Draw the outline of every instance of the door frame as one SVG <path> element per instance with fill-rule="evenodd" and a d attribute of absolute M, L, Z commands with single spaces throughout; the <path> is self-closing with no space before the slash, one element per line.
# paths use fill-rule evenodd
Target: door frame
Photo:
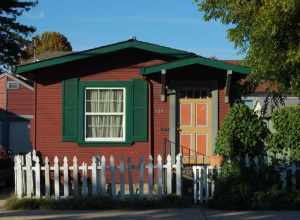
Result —
<path fill-rule="evenodd" d="M 179 133 L 178 128 L 180 124 L 179 103 L 179 90 L 184 87 L 207 87 L 211 88 L 212 101 L 211 106 L 212 111 L 211 114 L 212 119 L 211 120 L 212 125 L 211 126 L 211 138 L 210 142 L 212 146 L 209 155 L 213 155 L 215 152 L 216 139 L 218 130 L 219 120 L 218 122 L 219 106 L 219 97 L 218 82 L 217 80 L 195 81 L 188 80 L 180 81 L 171 81 L 168 87 L 169 114 L 169 140 L 174 143 L 175 143 L 174 147 L 171 147 L 172 162 L 175 161 L 176 154 L 178 154 L 180 145 L 179 140 Z"/>

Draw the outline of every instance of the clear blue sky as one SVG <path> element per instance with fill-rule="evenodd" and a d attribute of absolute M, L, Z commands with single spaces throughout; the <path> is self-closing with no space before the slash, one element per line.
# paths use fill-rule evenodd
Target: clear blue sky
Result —
<path fill-rule="evenodd" d="M 146 41 L 176 48 L 191 51 L 206 57 L 214 56 L 221 59 L 234 59 L 241 58 L 231 42 L 229 42 L 226 36 L 226 27 L 221 24 L 214 22 L 206 22 L 202 19 L 202 15 L 197 9 L 192 0 L 121 0 L 117 1 L 109 0 L 39 0 L 39 4 L 30 11 L 25 13 L 20 19 L 21 22 L 34 25 L 37 29 L 37 34 L 46 31 L 57 31 L 63 33 L 70 41 L 75 51 L 83 50 L 116 42 L 126 40 L 132 36 L 136 36 L 138 40 Z"/>

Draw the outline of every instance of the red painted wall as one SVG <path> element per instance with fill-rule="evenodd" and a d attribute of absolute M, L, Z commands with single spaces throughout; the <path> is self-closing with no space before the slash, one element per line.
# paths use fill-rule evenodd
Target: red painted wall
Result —
<path fill-rule="evenodd" d="M 150 99 L 149 112 L 153 117 L 149 119 L 149 140 L 144 143 L 135 143 L 131 146 L 114 147 L 110 146 L 101 146 L 97 147 L 81 146 L 76 143 L 62 141 L 62 88 L 61 81 L 65 78 L 74 76 L 79 77 L 81 81 L 105 80 L 129 80 L 136 77 L 141 77 L 139 73 L 140 68 L 164 62 L 164 59 L 153 55 L 149 55 L 138 53 L 127 53 L 116 55 L 104 59 L 96 58 L 89 60 L 84 60 L 75 62 L 69 65 L 64 65 L 46 69 L 35 74 L 36 88 L 36 108 L 35 117 L 36 121 L 32 121 L 35 126 L 33 139 L 35 142 L 34 146 L 44 156 L 48 156 L 52 162 L 55 155 L 62 161 L 64 155 L 70 159 L 76 155 L 81 163 L 82 161 L 89 162 L 93 155 L 104 155 L 108 158 L 109 155 L 114 155 L 118 161 L 122 157 L 132 157 L 134 165 L 138 163 L 140 156 L 147 156 L 153 153 L 156 155 L 164 152 L 164 141 L 169 137 L 169 103 L 160 101 L 160 96 L 161 86 L 159 77 L 152 76 L 148 77 L 149 83 L 151 90 L 150 95 L 152 98 Z M 226 72 L 197 66 L 176 71 L 167 74 L 167 81 L 174 80 L 217 80 L 219 92 L 219 127 L 225 115 L 229 109 L 229 104 L 224 104 L 224 91 Z"/>
<path fill-rule="evenodd" d="M 33 115 L 33 111 L 34 105 L 33 106 L 34 100 L 34 91 L 31 90 L 20 84 L 20 88 L 13 90 L 7 90 L 7 111 L 14 113 L 18 115 Z"/>

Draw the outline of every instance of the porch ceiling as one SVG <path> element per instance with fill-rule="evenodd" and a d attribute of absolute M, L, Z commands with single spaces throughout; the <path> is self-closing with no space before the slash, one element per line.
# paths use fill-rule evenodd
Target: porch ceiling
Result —
<path fill-rule="evenodd" d="M 223 61 L 211 59 L 203 57 L 197 56 L 199 57 L 195 57 L 177 60 L 176 61 L 158 65 L 147 67 L 140 69 L 140 74 L 145 75 L 156 73 L 160 73 L 162 69 L 163 70 L 170 70 L 183 67 L 197 64 L 206 66 L 218 69 L 227 70 L 231 70 L 234 72 L 242 74 L 248 74 L 252 71 L 249 67 L 238 65 L 231 64 L 223 62 Z"/>

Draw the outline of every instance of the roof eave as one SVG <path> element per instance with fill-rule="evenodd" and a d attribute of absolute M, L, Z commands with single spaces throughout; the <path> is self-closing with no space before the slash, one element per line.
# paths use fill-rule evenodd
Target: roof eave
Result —
<path fill-rule="evenodd" d="M 249 74 L 252 70 L 248 67 L 237 65 L 231 64 L 227 64 L 223 62 L 218 60 L 214 60 L 202 57 L 195 57 L 193 58 L 189 58 L 178 60 L 176 61 L 163 64 L 156 65 L 140 69 L 140 73 L 143 75 L 147 75 L 151 74 L 158 73 L 162 70 L 170 70 L 187 66 L 194 65 L 202 65 L 214 68 L 225 70 L 231 70 L 234 72 L 242 74 Z"/>

